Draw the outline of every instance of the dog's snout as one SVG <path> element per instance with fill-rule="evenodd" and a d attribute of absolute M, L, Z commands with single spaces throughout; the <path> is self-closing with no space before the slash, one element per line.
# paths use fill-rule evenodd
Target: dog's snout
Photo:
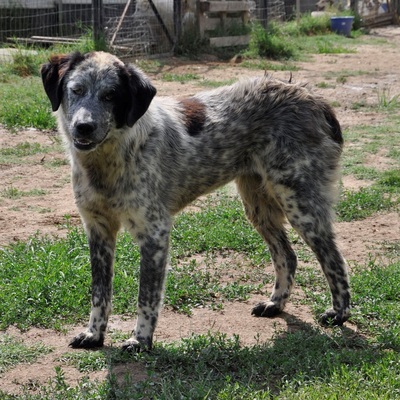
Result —
<path fill-rule="evenodd" d="M 85 136 L 85 135 L 89 135 L 95 131 L 97 127 L 95 123 L 90 123 L 87 122 L 83 123 L 79 123 L 76 125 L 76 129 L 79 134 Z"/>

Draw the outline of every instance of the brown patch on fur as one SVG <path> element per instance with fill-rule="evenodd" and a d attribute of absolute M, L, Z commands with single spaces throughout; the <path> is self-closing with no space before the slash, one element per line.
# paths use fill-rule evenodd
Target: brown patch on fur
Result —
<path fill-rule="evenodd" d="M 205 109 L 206 109 L 205 105 L 197 99 L 193 98 L 185 98 L 180 101 L 183 109 L 183 113 L 185 118 L 184 122 L 187 129 L 189 135 L 195 136 L 199 134 L 202 130 L 205 121 L 206 115 Z"/>

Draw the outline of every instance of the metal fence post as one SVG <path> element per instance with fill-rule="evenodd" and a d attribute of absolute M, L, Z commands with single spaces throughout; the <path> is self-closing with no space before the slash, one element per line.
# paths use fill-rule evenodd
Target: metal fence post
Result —
<path fill-rule="evenodd" d="M 105 44 L 104 29 L 103 1 L 104 0 L 92 0 L 93 22 L 93 37 L 95 45 L 96 50 L 104 49 Z"/>

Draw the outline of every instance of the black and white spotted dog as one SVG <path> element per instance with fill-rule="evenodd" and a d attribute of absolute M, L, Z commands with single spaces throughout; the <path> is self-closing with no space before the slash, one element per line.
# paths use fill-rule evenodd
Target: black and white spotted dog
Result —
<path fill-rule="evenodd" d="M 88 328 L 70 342 L 70 346 L 87 348 L 102 346 L 111 308 L 114 253 L 117 233 L 123 225 L 138 241 L 141 253 L 137 324 L 132 336 L 124 345 L 125 349 L 151 348 L 154 332 L 162 303 L 171 229 L 174 215 L 197 197 L 235 179 L 248 218 L 269 246 L 277 275 L 271 299 L 255 306 L 252 311 L 255 316 L 272 317 L 283 310 L 292 289 L 297 261 L 284 228 L 285 217 L 316 254 L 331 289 L 333 306 L 321 316 L 322 323 L 343 324 L 348 318 L 350 297 L 346 264 L 336 245 L 332 225 L 332 207 L 335 200 L 339 160 L 343 143 L 340 126 L 331 107 L 324 101 L 299 85 L 283 83 L 266 77 L 244 80 L 232 85 L 181 99 L 155 98 L 156 90 L 145 75 L 134 66 L 126 65 L 113 55 L 101 52 L 85 54 L 54 55 L 41 69 L 44 87 L 54 110 L 70 156 L 75 197 L 88 236 L 92 271 L 92 306 Z"/>

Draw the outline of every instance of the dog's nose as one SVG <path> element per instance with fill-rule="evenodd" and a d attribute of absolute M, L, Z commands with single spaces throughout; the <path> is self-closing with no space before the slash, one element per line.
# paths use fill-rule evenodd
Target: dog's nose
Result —
<path fill-rule="evenodd" d="M 88 135 L 92 133 L 96 130 L 97 127 L 95 123 L 90 123 L 86 122 L 84 123 L 79 123 L 76 125 L 76 129 L 80 135 Z"/>

